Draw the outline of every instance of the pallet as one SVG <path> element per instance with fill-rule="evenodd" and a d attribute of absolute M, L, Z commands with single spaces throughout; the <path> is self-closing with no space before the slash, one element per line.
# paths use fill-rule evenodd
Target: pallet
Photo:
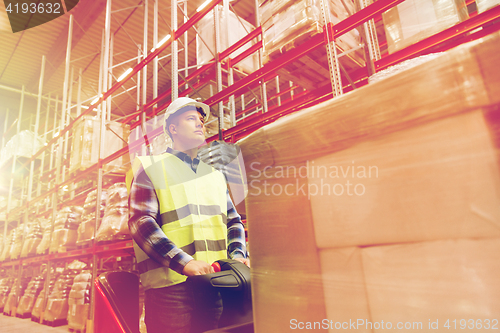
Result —
<path fill-rule="evenodd" d="M 78 249 L 82 249 L 90 247 L 92 244 L 92 240 L 85 240 L 87 241 L 82 241 L 78 244 L 77 242 L 76 247 Z"/>
<path fill-rule="evenodd" d="M 21 314 L 16 313 L 16 317 L 23 319 L 26 319 L 31 317 L 31 313 L 27 313 Z"/>
<path fill-rule="evenodd" d="M 86 328 L 81 329 L 71 328 L 73 327 L 68 327 L 68 331 L 70 332 L 77 333 L 84 333 L 86 332 Z"/>
<path fill-rule="evenodd" d="M 127 238 L 121 237 L 115 239 L 109 240 L 98 241 L 96 244 L 99 246 L 108 245 L 116 244 L 114 243 L 125 241 L 132 240 L 132 238 L 130 237 L 125 237 Z"/>
<path fill-rule="evenodd" d="M 42 324 L 47 326 L 56 327 L 66 325 L 68 324 L 67 319 L 56 319 L 58 320 L 50 321 L 43 320 Z"/>

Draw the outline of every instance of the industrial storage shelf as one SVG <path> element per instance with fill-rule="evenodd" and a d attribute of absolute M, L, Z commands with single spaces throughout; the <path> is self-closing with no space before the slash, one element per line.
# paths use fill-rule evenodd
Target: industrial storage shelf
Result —
<path fill-rule="evenodd" d="M 333 73 L 325 64 L 333 61 L 325 50 L 336 38 L 370 21 L 381 22 L 381 14 L 405 0 L 377 0 L 337 24 L 327 23 L 322 31 L 301 40 L 299 47 L 295 47 L 280 55 L 271 57 L 269 61 L 254 72 L 243 75 L 233 83 L 219 89 L 204 102 L 215 109 L 221 103 L 228 103 L 231 98 L 250 89 L 265 88 L 264 84 L 284 76 L 284 72 L 293 66 L 310 66 L 323 73 L 322 78 L 312 84 L 302 82 L 298 79 L 290 86 L 269 96 L 261 93 L 261 99 L 249 107 L 234 114 L 238 120 L 234 126 L 208 138 L 207 142 L 219 139 L 235 142 L 264 126 L 286 115 L 335 97 L 340 94 L 335 91 L 334 76 L 339 76 L 341 89 L 344 93 L 368 84 L 371 64 L 376 72 L 410 58 L 429 53 L 443 51 L 468 41 L 475 40 L 500 29 L 500 5 L 485 12 L 473 15 L 467 20 L 392 54 L 384 54 L 378 59 L 369 59 L 366 65 L 351 69 L 345 73 Z M 104 173 L 103 168 L 109 163 L 123 156 L 141 144 L 143 140 L 137 140 L 87 168 L 76 172 L 69 172 L 69 159 L 60 159 L 57 166 L 52 165 L 42 170 L 41 177 L 49 180 L 49 186 L 33 197 L 22 202 L 21 206 L 8 211 L 0 207 L 0 213 L 6 213 L 7 218 L 5 231 L 10 218 L 29 214 L 44 201 L 54 201 L 56 207 L 37 209 L 37 216 L 52 217 L 52 222 L 57 209 L 67 205 L 82 205 L 89 188 L 103 190 L 112 183 L 124 181 L 125 175 L 121 173 Z M 262 52 L 262 28 L 258 25 L 253 31 L 227 49 L 217 53 L 212 61 L 192 71 L 184 77 L 172 81 L 172 87 L 148 101 L 139 101 L 139 107 L 120 120 L 124 124 L 129 125 L 131 130 L 143 125 L 145 121 L 160 115 L 174 98 L 190 94 L 212 81 L 220 79 L 222 71 L 229 72 L 236 63 L 253 54 Z M 57 145 L 62 146 L 63 138 L 68 136 L 79 120 L 97 110 L 105 118 L 104 106 L 108 100 L 141 72 L 144 67 L 150 64 L 190 29 L 224 0 L 215 0 L 195 14 L 177 29 L 171 31 L 171 39 L 141 58 L 126 77 L 105 87 L 100 96 L 76 117 L 72 119 L 38 151 L 32 157 L 22 160 L 19 168 L 29 170 L 31 166 L 38 169 L 37 161 Z M 80 258 L 91 258 L 94 263 L 99 259 L 120 256 L 133 256 L 132 240 L 95 245 L 70 251 L 0 262 L 0 268 L 21 269 L 26 266 L 47 263 L 59 263 Z M 85 181 L 90 182 L 85 187 L 73 189 L 73 196 L 57 197 L 60 190 Z M 259 40 L 239 56 L 232 55 L 250 41 Z M 163 133 L 161 126 L 147 134 L 149 141 Z M 178 68 L 174 68 L 172 76 L 178 76 Z M 0 169 L 7 170 L 8 166 L 3 165 Z M 61 179 L 61 174 L 67 175 L 66 179 Z M 468 5 L 474 2 L 469 0 Z M 248 116 L 240 118 L 243 114 Z"/>
<path fill-rule="evenodd" d="M 42 264 L 51 261 L 58 261 L 81 258 L 96 255 L 119 257 L 129 256 L 133 256 L 133 248 L 132 239 L 103 244 L 98 244 L 85 248 L 72 250 L 67 252 L 55 253 L 11 260 L 2 262 L 0 262 L 0 268 L 8 267 L 25 266 L 33 264 Z"/>

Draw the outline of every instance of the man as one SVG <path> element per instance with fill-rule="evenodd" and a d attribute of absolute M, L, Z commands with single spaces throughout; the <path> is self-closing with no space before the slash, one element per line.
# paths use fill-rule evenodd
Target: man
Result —
<path fill-rule="evenodd" d="M 219 295 L 209 304 L 200 305 L 185 282 L 188 276 L 204 274 L 215 272 L 210 264 L 216 260 L 229 257 L 249 265 L 247 256 L 243 226 L 229 196 L 223 174 L 203 162 L 197 157 L 198 149 L 205 141 L 205 130 L 204 123 L 208 118 L 210 110 L 207 105 L 185 97 L 181 97 L 174 101 L 166 110 L 164 130 L 173 139 L 173 148 L 160 155 L 138 157 L 133 166 L 134 177 L 131 181 L 129 199 L 130 214 L 129 228 L 134 241 L 134 248 L 142 283 L 145 289 L 145 321 L 149 333 L 162 332 L 200 332 L 215 328 L 222 312 L 222 302 Z"/>

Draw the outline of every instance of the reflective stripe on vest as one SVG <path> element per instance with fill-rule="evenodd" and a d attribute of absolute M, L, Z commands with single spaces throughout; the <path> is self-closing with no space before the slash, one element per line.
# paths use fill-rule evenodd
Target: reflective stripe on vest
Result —
<path fill-rule="evenodd" d="M 216 260 L 227 258 L 227 192 L 226 185 L 223 174 L 202 162 L 198 166 L 196 173 L 187 165 L 177 157 L 169 153 L 159 155 L 138 157 L 134 163 L 134 172 L 141 164 L 153 184 L 160 204 L 161 228 L 172 242 L 195 259 L 211 263 Z M 186 276 L 181 275 L 150 258 L 134 242 L 134 248 L 141 277 L 141 282 L 146 289 L 165 287 L 186 281 Z"/>

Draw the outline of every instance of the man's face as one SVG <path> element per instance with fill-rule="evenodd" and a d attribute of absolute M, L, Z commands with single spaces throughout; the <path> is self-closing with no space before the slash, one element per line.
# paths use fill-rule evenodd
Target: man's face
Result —
<path fill-rule="evenodd" d="M 178 115 L 173 128 L 171 124 L 170 131 L 176 136 L 174 141 L 180 143 L 187 148 L 191 149 L 202 145 L 205 140 L 205 131 L 204 120 L 201 114 L 195 110 L 190 110 Z"/>

